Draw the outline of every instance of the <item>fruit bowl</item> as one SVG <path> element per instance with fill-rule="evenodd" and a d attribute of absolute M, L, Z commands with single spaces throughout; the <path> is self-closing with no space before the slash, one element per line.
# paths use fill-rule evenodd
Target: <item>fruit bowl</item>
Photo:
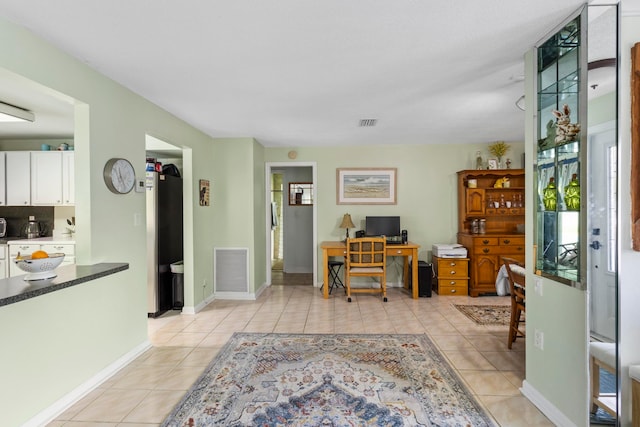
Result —
<path fill-rule="evenodd" d="M 19 259 L 13 260 L 20 269 L 28 273 L 23 280 L 29 281 L 46 279 L 56 277 L 56 274 L 53 270 L 61 264 L 66 254 L 60 253 L 52 253 L 46 258 L 42 258 L 32 259 L 31 256 L 24 256 Z"/>

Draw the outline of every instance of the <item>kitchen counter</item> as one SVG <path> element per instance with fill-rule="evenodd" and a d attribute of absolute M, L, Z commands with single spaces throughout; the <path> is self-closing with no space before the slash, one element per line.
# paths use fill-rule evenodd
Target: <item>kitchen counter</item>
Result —
<path fill-rule="evenodd" d="M 54 278 L 34 281 L 24 281 L 24 275 L 12 277 L 0 280 L 0 306 L 8 305 L 45 294 L 87 282 L 128 269 L 129 263 L 100 263 L 91 265 L 70 265 L 58 267 L 55 271 L 58 275 Z"/>
<path fill-rule="evenodd" d="M 32 239 L 23 238 L 21 237 L 7 238 L 5 243 L 8 244 L 75 244 L 75 238 L 71 236 L 56 236 L 54 237 L 43 237 Z"/>

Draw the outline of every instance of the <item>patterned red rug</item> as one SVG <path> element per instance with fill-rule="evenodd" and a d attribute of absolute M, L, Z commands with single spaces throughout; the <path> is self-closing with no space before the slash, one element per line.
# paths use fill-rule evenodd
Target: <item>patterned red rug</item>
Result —
<path fill-rule="evenodd" d="M 508 326 L 510 321 L 511 311 L 511 305 L 473 305 L 453 304 L 453 306 L 470 319 L 479 325 L 503 325 Z"/>
<path fill-rule="evenodd" d="M 317 426 L 411 426 L 449 425 L 482 427 L 496 425 L 481 407 L 449 364 L 426 335 L 351 335 L 235 333 L 229 341 L 164 422 L 162 426 Z"/>

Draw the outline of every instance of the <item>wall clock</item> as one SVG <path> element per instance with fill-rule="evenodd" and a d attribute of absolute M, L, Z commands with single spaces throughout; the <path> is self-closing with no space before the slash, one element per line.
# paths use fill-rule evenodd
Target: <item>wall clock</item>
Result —
<path fill-rule="evenodd" d="M 106 162 L 103 173 L 104 180 L 106 185 L 110 191 L 116 194 L 125 194 L 130 192 L 134 187 L 136 181 L 134 168 L 128 160 L 120 158 L 112 158 Z"/>

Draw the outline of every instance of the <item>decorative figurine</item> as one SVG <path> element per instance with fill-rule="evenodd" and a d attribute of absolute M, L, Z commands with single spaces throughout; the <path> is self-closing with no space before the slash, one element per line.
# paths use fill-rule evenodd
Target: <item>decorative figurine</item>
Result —
<path fill-rule="evenodd" d="M 574 173 L 570 182 L 565 188 L 565 200 L 566 206 L 568 210 L 580 210 L 580 188 L 579 183 L 577 178 L 577 174 Z"/>
<path fill-rule="evenodd" d="M 563 107 L 562 111 L 554 110 L 551 112 L 556 118 L 556 130 L 555 143 L 560 144 L 573 141 L 577 139 L 577 136 L 580 131 L 580 125 L 577 123 L 570 123 L 570 115 L 571 111 L 568 105 L 566 103 Z"/>

